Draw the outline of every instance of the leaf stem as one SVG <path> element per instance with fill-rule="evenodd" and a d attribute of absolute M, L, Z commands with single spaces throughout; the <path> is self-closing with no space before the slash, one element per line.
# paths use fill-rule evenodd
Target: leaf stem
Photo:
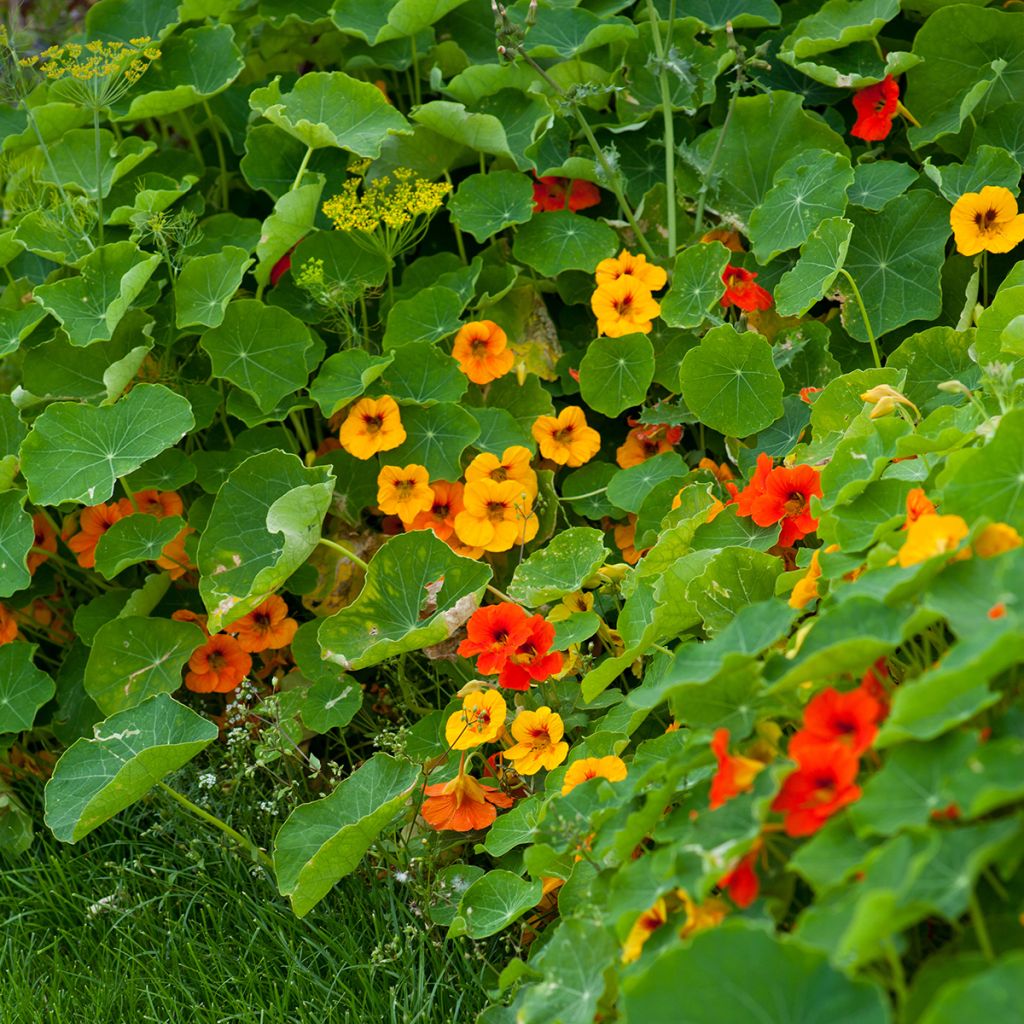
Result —
<path fill-rule="evenodd" d="M 564 500 L 571 502 L 598 496 L 606 493 L 608 489 L 607 486 L 595 490 L 581 494 L 563 495 Z"/>
<path fill-rule="evenodd" d="M 310 159 L 314 150 L 313 146 L 308 146 L 289 191 L 293 191 L 297 189 L 301 183 L 302 178 L 307 168 Z"/>
<path fill-rule="evenodd" d="M 852 290 L 865 326 L 875 363 L 877 368 L 882 368 L 882 363 L 876 341 L 861 294 L 851 274 L 844 268 L 839 268 L 839 273 L 845 277 Z"/>
<path fill-rule="evenodd" d="M 668 255 L 670 260 L 674 258 L 677 250 L 677 216 L 675 190 L 675 159 L 674 126 L 667 68 L 665 64 L 665 46 L 662 42 L 658 17 L 653 0 L 646 0 L 651 24 L 652 38 L 659 67 L 659 79 L 664 127 L 665 167 L 665 178 L 667 213 Z M 670 21 L 666 45 L 671 45 L 672 25 Z"/>
<path fill-rule="evenodd" d="M 229 177 L 227 169 L 225 152 L 219 130 L 213 113 L 208 103 L 204 98 L 202 105 L 208 119 L 208 129 L 213 139 L 217 154 L 220 168 L 221 204 L 222 210 L 227 210 L 229 205 Z"/>
<path fill-rule="evenodd" d="M 321 537 L 318 543 L 338 553 L 347 558 L 366 572 L 369 568 L 369 564 L 347 547 L 327 538 Z"/>
<path fill-rule="evenodd" d="M 97 227 L 98 231 L 98 244 L 102 246 L 104 242 L 104 214 L 102 168 L 102 149 L 99 122 L 99 109 L 94 103 L 92 111 L 94 135 L 94 150 L 96 181 L 96 201 L 98 221 Z"/>
<path fill-rule="evenodd" d="M 972 890 L 968 901 L 969 913 L 979 946 L 986 959 L 991 963 L 996 959 L 995 954 L 978 900 L 976 892 Z"/>

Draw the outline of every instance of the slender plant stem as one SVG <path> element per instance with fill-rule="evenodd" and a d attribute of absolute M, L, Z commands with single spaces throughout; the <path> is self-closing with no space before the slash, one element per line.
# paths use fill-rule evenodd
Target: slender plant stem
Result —
<path fill-rule="evenodd" d="M 732 117 L 738 90 L 731 98 L 714 150 L 703 175 L 704 180 L 699 191 L 695 215 L 694 236 L 698 239 L 702 233 L 707 194 L 710 187 L 711 177 L 721 151 Z"/>
<path fill-rule="evenodd" d="M 463 265 L 468 265 L 468 261 L 463 236 L 461 231 L 456 223 L 450 217 L 450 222 L 453 229 L 457 248 Z M 449 185 L 452 185 L 452 180 L 450 175 L 446 169 L 444 176 Z"/>
<path fill-rule="evenodd" d="M 421 85 L 416 42 L 415 36 L 410 36 L 411 52 L 411 59 L 413 86 L 413 98 L 415 105 L 419 106 L 422 102 Z"/>
<path fill-rule="evenodd" d="M 261 849 L 251 840 L 234 829 L 225 822 L 198 806 L 176 790 L 162 782 L 158 782 L 157 786 L 169 795 L 182 806 L 201 819 L 229 836 L 240 846 L 258 863 L 269 871 L 273 872 L 273 862 L 266 852 Z"/>
<path fill-rule="evenodd" d="M 877 368 L 882 368 L 882 363 L 876 341 L 861 294 L 853 278 L 845 268 L 840 268 L 839 273 L 846 278 L 852 290 L 865 326 L 875 363 Z"/>
<path fill-rule="evenodd" d="M 658 17 L 653 0 L 646 0 L 651 24 L 652 38 L 659 67 L 659 79 L 664 129 L 666 201 L 667 207 L 668 256 L 670 260 L 674 258 L 677 250 L 677 217 L 675 187 L 675 155 L 673 114 L 665 56 L 666 49 L 662 42 Z M 672 26 L 670 22 L 667 45 L 671 46 L 671 36 Z"/>
<path fill-rule="evenodd" d="M 890 967 L 892 985 L 898 1008 L 902 1008 L 906 1001 L 907 993 L 905 976 L 902 963 L 893 943 L 890 941 L 885 944 L 886 957 Z"/>
<path fill-rule="evenodd" d="M 92 109 L 94 136 L 94 147 L 96 182 L 96 201 L 98 220 L 98 243 L 102 246 L 104 242 L 104 215 L 102 169 L 102 151 L 99 122 L 99 108 L 94 104 Z"/>
<path fill-rule="evenodd" d="M 970 895 L 968 904 L 970 917 L 981 951 L 989 962 L 995 961 L 995 954 L 977 897 L 976 892 L 972 891 Z"/>
<path fill-rule="evenodd" d="M 222 210 L 227 210 L 229 205 L 229 177 L 227 169 L 225 152 L 220 132 L 216 124 L 215 117 L 206 100 L 202 104 L 208 119 L 208 129 L 213 139 L 218 158 L 220 169 L 221 201 Z"/>
<path fill-rule="evenodd" d="M 313 146 L 308 146 L 301 162 L 294 180 L 289 191 L 293 191 L 298 188 L 304 175 L 311 157 L 314 151 Z"/>
<path fill-rule="evenodd" d="M 368 563 L 362 559 L 347 547 L 332 540 L 321 537 L 318 543 L 323 546 L 335 551 L 352 562 L 365 571 L 368 571 L 369 567 Z"/>
<path fill-rule="evenodd" d="M 306 451 L 312 450 L 312 445 L 310 439 L 302 413 L 297 411 L 293 411 L 289 413 L 289 419 L 298 437 L 300 442 L 304 447 Z"/>
<path fill-rule="evenodd" d="M 566 495 L 563 499 L 570 502 L 599 496 L 607 492 L 607 486 L 592 491 L 581 494 Z"/>

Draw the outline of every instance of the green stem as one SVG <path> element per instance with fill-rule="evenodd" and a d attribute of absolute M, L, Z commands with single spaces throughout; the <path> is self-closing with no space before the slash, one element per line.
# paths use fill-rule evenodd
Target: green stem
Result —
<path fill-rule="evenodd" d="M 592 491 L 581 494 L 563 495 L 564 500 L 571 502 L 598 496 L 607 492 L 607 486 Z"/>
<path fill-rule="evenodd" d="M 674 258 L 677 250 L 677 218 L 675 188 L 675 165 L 674 126 L 667 68 L 664 61 L 665 47 L 662 42 L 658 17 L 653 0 L 647 0 L 652 32 L 652 38 L 659 67 L 659 79 L 664 129 L 666 200 L 667 206 L 668 255 L 670 260 Z M 666 41 L 671 45 L 671 35 Z M 670 22 L 669 34 L 673 28 Z"/>
<path fill-rule="evenodd" d="M 697 207 L 695 214 L 694 237 L 700 239 L 702 232 L 706 200 L 713 172 L 722 148 L 732 117 L 738 92 L 731 97 L 725 118 L 709 162 L 703 173 L 703 182 L 699 191 Z"/>
<path fill-rule="evenodd" d="M 289 420 L 294 428 L 300 442 L 306 451 L 311 451 L 313 447 L 303 418 L 301 413 L 293 411 L 289 413 Z"/>
<path fill-rule="evenodd" d="M 294 180 L 289 191 L 293 191 L 298 188 L 300 184 L 314 150 L 313 146 L 308 146 L 301 162 Z"/>
<path fill-rule="evenodd" d="M 410 36 L 413 86 L 413 99 L 416 106 L 420 105 L 422 101 L 421 85 L 417 50 L 415 36 Z"/>
<path fill-rule="evenodd" d="M 217 154 L 220 168 L 221 204 L 222 210 L 227 210 L 229 205 L 229 177 L 226 162 L 226 157 L 219 129 L 216 124 L 215 118 L 206 100 L 204 100 L 202 106 L 208 118 L 208 129 L 213 139 Z"/>
<path fill-rule="evenodd" d="M 877 368 L 882 368 L 882 363 L 876 341 L 861 294 L 853 278 L 845 268 L 840 268 L 839 273 L 845 277 L 852 290 L 865 326 L 875 363 Z"/>
<path fill-rule="evenodd" d="M 982 287 L 983 305 L 987 306 L 989 302 L 988 264 L 988 252 L 983 250 L 981 254 L 982 280 Z"/>
<path fill-rule="evenodd" d="M 181 128 L 182 134 L 187 138 L 189 145 L 199 164 L 200 169 L 205 168 L 205 160 L 203 156 L 201 148 L 192 126 L 191 120 L 185 113 L 178 113 L 177 121 Z"/>
<path fill-rule="evenodd" d="M 162 782 L 158 782 L 157 786 L 169 795 L 182 806 L 201 819 L 230 837 L 250 855 L 252 859 L 272 873 L 274 868 L 272 859 L 252 841 L 215 816 L 203 809 L 175 790 Z"/>
<path fill-rule="evenodd" d="M 907 994 L 905 975 L 902 962 L 894 946 L 891 941 L 885 944 L 886 957 L 890 967 L 891 981 L 898 1009 L 902 1008 L 906 1002 Z"/>
<path fill-rule="evenodd" d="M 990 962 L 995 961 L 995 954 L 977 897 L 976 892 L 972 890 L 969 899 L 969 913 L 979 946 L 986 959 Z"/>
<path fill-rule="evenodd" d="M 355 554 L 352 550 L 341 544 L 329 539 L 321 537 L 318 543 L 323 546 L 335 551 L 352 562 L 365 571 L 368 571 L 369 567 L 368 563 Z"/>
<path fill-rule="evenodd" d="M 98 107 L 94 105 L 92 109 L 94 134 L 94 148 L 96 179 L 96 200 L 98 220 L 98 244 L 102 246 L 104 242 L 104 213 L 102 171 L 102 149 L 99 122 L 99 112 Z"/>
<path fill-rule="evenodd" d="M 450 217 L 450 222 L 454 232 L 457 248 L 463 264 L 468 266 L 468 261 L 463 237 L 461 231 L 456 223 Z M 450 175 L 447 170 L 443 173 L 448 185 L 452 185 L 452 180 Z"/>

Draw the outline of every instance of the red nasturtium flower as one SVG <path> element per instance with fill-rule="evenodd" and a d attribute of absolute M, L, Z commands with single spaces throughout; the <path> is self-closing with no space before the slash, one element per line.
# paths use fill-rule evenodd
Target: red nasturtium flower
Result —
<path fill-rule="evenodd" d="M 711 748 L 718 762 L 718 768 L 712 780 L 710 794 L 710 808 L 715 810 L 734 797 L 750 789 L 758 773 L 766 766 L 760 761 L 740 755 L 729 755 L 728 750 L 730 735 L 728 729 L 720 728 L 713 735 Z"/>
<path fill-rule="evenodd" d="M 524 691 L 529 689 L 531 680 L 543 681 L 560 671 L 563 665 L 563 655 L 559 652 L 550 650 L 555 636 L 554 626 L 538 614 L 527 619 L 528 634 L 514 651 L 510 653 L 498 676 L 499 685 L 508 689 Z"/>
<path fill-rule="evenodd" d="M 879 721 L 884 720 L 888 714 L 890 704 L 889 693 L 885 681 L 889 679 L 889 673 L 885 659 L 881 658 L 865 671 L 860 684 L 860 689 L 874 699 L 879 704 Z"/>
<path fill-rule="evenodd" d="M 829 748 L 839 745 L 859 756 L 871 746 L 877 733 L 877 726 L 882 710 L 877 700 L 865 690 L 860 688 L 844 693 L 829 687 L 816 695 L 805 708 L 803 726 L 792 738 L 789 745 L 789 754 L 799 761 L 806 753 L 818 748 Z"/>
<path fill-rule="evenodd" d="M 462 641 L 458 649 L 458 654 L 463 657 L 477 656 L 477 670 L 484 675 L 492 675 L 500 672 L 509 658 L 532 634 L 529 618 L 520 606 L 508 602 L 479 608 L 469 619 L 467 625 L 467 638 Z"/>
<path fill-rule="evenodd" d="M 227 631 L 236 635 L 241 650 L 251 653 L 280 649 L 291 644 L 298 627 L 297 621 L 289 617 L 289 610 L 284 600 L 279 595 L 271 595 L 255 609 L 226 627 Z"/>
<path fill-rule="evenodd" d="M 235 689 L 250 672 L 252 665 L 251 656 L 243 650 L 235 638 L 223 633 L 213 635 L 190 656 L 185 682 L 186 687 L 195 692 L 205 693 L 210 692 L 226 693 Z"/>
<path fill-rule="evenodd" d="M 935 505 L 930 501 L 922 488 L 913 488 L 908 493 L 906 499 L 906 509 L 907 515 L 902 529 L 906 530 L 914 523 L 924 515 L 935 515 L 937 510 Z"/>
<path fill-rule="evenodd" d="M 14 616 L 5 604 L 0 603 L 0 645 L 6 644 L 15 640 L 18 634 L 18 625 Z"/>
<path fill-rule="evenodd" d="M 772 468 L 771 457 L 763 453 L 758 456 L 755 473 L 747 487 L 738 494 L 738 515 L 751 517 L 757 525 L 764 527 L 780 524 L 779 544 L 783 547 L 790 547 L 798 540 L 817 529 L 818 521 L 810 514 L 809 503 L 812 496 L 821 497 L 820 473 L 809 465 Z"/>
<path fill-rule="evenodd" d="M 601 201 L 600 190 L 590 182 L 582 180 L 574 180 L 553 176 L 545 176 L 537 179 L 533 184 L 534 212 L 550 212 L 566 209 L 575 212 L 597 205 Z"/>
<path fill-rule="evenodd" d="M 860 90 L 854 96 L 852 101 L 858 115 L 857 119 L 851 129 L 851 135 L 866 141 L 879 141 L 885 139 L 890 132 L 899 104 L 899 88 L 892 75 L 887 75 L 883 81 Z"/>
<path fill-rule="evenodd" d="M 93 568 L 95 564 L 95 552 L 99 540 L 112 525 L 124 517 L 124 512 L 118 505 L 103 503 L 83 509 L 79 518 L 79 531 L 67 540 L 68 547 L 75 552 L 78 563 L 82 568 Z"/>
<path fill-rule="evenodd" d="M 26 565 L 30 574 L 34 574 L 40 565 L 47 561 L 50 555 L 56 553 L 57 547 L 56 531 L 42 512 L 36 512 L 32 518 L 34 534 L 32 549 L 26 558 Z"/>
<path fill-rule="evenodd" d="M 792 838 L 815 834 L 837 811 L 860 798 L 861 790 L 855 781 L 859 767 L 858 756 L 848 748 L 835 743 L 830 747 L 817 746 L 803 752 L 797 762 L 798 768 L 787 776 L 779 793 L 771 805 L 773 810 L 784 812 L 783 828 Z"/>
<path fill-rule="evenodd" d="M 497 815 L 496 807 L 507 808 L 513 805 L 513 800 L 504 793 L 461 772 L 449 782 L 424 787 L 425 800 L 421 808 L 421 816 L 436 830 L 449 830 L 463 832 L 487 828 L 493 823 Z"/>
<path fill-rule="evenodd" d="M 755 841 L 750 850 L 732 868 L 728 873 L 720 878 L 717 883 L 720 888 L 726 891 L 734 903 L 742 909 L 750 905 L 756 898 L 759 892 L 759 880 L 755 870 L 755 864 L 763 845 L 760 839 Z"/>
<path fill-rule="evenodd" d="M 728 265 L 722 273 L 722 280 L 726 287 L 719 304 L 723 307 L 733 305 L 744 311 L 765 310 L 770 309 L 773 304 L 772 296 L 767 290 L 753 282 L 758 274 L 739 267 Z"/>

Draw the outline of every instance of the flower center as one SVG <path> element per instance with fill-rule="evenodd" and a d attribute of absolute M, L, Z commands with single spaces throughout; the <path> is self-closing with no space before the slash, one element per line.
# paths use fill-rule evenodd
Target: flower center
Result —
<path fill-rule="evenodd" d="M 486 518 L 492 522 L 500 522 L 504 520 L 507 507 L 506 503 L 495 501 L 487 502 L 486 511 Z"/>
<path fill-rule="evenodd" d="M 481 358 L 487 355 L 488 351 L 488 340 L 484 338 L 477 338 L 470 341 L 470 350 L 473 357 L 477 358 Z"/>
<path fill-rule="evenodd" d="M 998 215 L 996 209 L 990 208 L 984 212 L 978 211 L 975 215 L 975 223 L 981 231 L 986 231 L 990 230 L 997 219 Z"/>
<path fill-rule="evenodd" d="M 217 650 L 213 650 L 208 657 L 208 666 L 210 670 L 217 672 L 225 666 L 226 660 L 223 654 Z"/>
<path fill-rule="evenodd" d="M 395 485 L 400 500 L 406 500 L 411 494 L 415 487 L 415 480 L 406 479 L 397 481 Z"/>
<path fill-rule="evenodd" d="M 571 424 L 560 428 L 552 433 L 552 437 L 555 442 L 564 445 L 569 445 L 571 442 L 574 428 Z"/>
<path fill-rule="evenodd" d="M 376 434 L 383 428 L 383 417 L 380 415 L 366 415 L 364 418 L 364 424 L 367 432 L 371 434 Z"/>
<path fill-rule="evenodd" d="M 506 467 L 502 465 L 500 465 L 492 470 L 489 475 L 491 480 L 498 482 L 505 482 L 508 478 L 508 471 Z"/>
<path fill-rule="evenodd" d="M 787 516 L 795 516 L 801 513 L 806 506 L 806 500 L 804 495 L 799 493 L 791 493 L 783 506 Z"/>

